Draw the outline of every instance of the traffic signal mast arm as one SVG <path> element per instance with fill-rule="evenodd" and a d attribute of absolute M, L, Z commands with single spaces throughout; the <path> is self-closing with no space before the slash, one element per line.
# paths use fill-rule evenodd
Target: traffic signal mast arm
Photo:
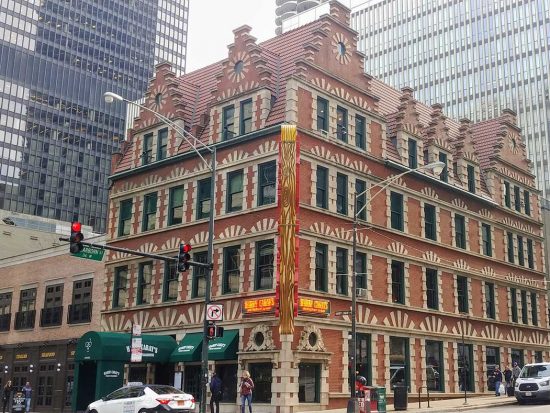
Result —
<path fill-rule="evenodd" d="M 89 246 L 101 249 L 121 252 L 133 255 L 162 260 L 167 262 L 171 262 L 178 263 L 178 257 L 170 257 L 163 255 L 154 254 L 137 251 L 129 249 L 87 242 L 82 241 L 79 243 L 85 246 Z M 210 269 L 212 268 L 212 264 L 196 262 L 190 260 L 186 262 L 191 266 L 206 268 Z M 70 242 L 70 238 L 59 237 L 60 241 Z"/>

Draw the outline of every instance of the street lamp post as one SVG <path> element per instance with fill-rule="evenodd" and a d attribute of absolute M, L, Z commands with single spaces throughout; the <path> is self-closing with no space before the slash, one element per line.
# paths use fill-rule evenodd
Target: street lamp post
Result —
<path fill-rule="evenodd" d="M 357 191 L 354 191 L 354 206 L 353 229 L 352 264 L 352 293 L 351 316 L 351 326 L 352 330 L 351 345 L 351 351 L 349 357 L 349 363 L 351 370 L 351 375 L 350 379 L 351 383 L 350 399 L 348 402 L 347 413 L 357 413 L 357 404 L 355 391 L 356 371 L 356 364 L 357 350 L 356 341 L 357 337 L 356 324 L 357 291 L 356 290 L 356 269 L 355 264 L 357 252 L 357 236 L 358 218 L 361 213 L 369 206 L 373 199 L 377 196 L 396 180 L 405 175 L 416 171 L 425 170 L 433 170 L 436 175 L 440 174 L 446 166 L 443 162 L 439 161 L 408 170 L 397 175 L 391 177 L 358 194 Z M 365 194 L 376 186 L 381 188 L 357 211 L 357 197 Z"/>
<path fill-rule="evenodd" d="M 192 149 L 200 158 L 211 172 L 210 185 L 210 203 L 208 233 L 208 262 L 207 273 L 205 277 L 205 299 L 203 329 L 201 387 L 200 413 L 206 413 L 206 395 L 208 379 L 208 344 L 207 331 L 208 327 L 207 312 L 207 307 L 211 300 L 211 279 L 213 267 L 213 242 L 214 232 L 215 210 L 216 169 L 217 161 L 216 146 L 208 146 L 170 119 L 163 115 L 145 106 L 129 100 L 119 95 L 112 92 L 105 92 L 104 97 L 106 103 L 111 103 L 115 100 L 122 101 L 128 104 L 133 105 L 151 113 L 163 122 L 174 129 L 178 135 L 189 144 Z M 198 144 L 211 155 L 211 162 L 207 162 L 196 145 Z"/>

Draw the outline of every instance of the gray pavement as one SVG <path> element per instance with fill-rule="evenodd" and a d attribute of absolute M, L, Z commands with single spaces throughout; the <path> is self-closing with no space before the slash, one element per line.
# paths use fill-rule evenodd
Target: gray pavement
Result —
<path fill-rule="evenodd" d="M 509 406 L 514 407 L 524 407 L 518 405 L 515 397 L 509 397 L 503 396 L 497 397 L 493 395 L 489 396 L 468 396 L 466 404 L 464 398 L 460 398 L 432 401 L 430 401 L 430 408 L 427 407 L 427 402 L 422 402 L 420 408 L 417 402 L 409 402 L 407 412 L 422 413 L 437 413 L 465 411 Z M 334 409 L 332 410 L 324 410 L 323 413 L 346 413 L 346 409 Z M 395 410 L 392 403 L 387 404 L 387 412 L 394 412 Z M 546 412 L 550 410 L 550 406 L 542 406 L 548 410 L 540 410 Z M 310 411 L 307 413 L 321 413 L 321 411 L 315 412 Z M 500 409 L 493 413 L 500 413 Z M 525 412 L 530 412 L 530 410 L 525 410 Z"/>

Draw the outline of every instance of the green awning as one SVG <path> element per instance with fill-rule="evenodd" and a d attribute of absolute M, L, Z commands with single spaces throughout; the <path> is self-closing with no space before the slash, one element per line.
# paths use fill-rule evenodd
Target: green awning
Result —
<path fill-rule="evenodd" d="M 212 340 L 209 344 L 209 350 L 208 352 L 210 360 L 237 360 L 237 354 L 236 354 L 238 346 L 239 330 L 225 330 L 223 337 Z"/>
<path fill-rule="evenodd" d="M 211 341 L 209 344 L 209 354 L 208 358 L 211 360 L 237 360 L 237 354 L 239 330 L 225 330 L 224 336 Z M 175 349 L 170 357 L 170 362 L 186 362 L 199 361 L 201 358 L 202 344 L 203 333 L 187 333 Z"/>
<path fill-rule="evenodd" d="M 184 337 L 176 347 L 172 353 L 170 357 L 170 362 L 184 362 L 197 361 L 201 359 L 202 340 L 203 336 L 202 333 L 187 333 Z"/>
<path fill-rule="evenodd" d="M 75 354 L 75 361 L 95 361 L 99 360 L 120 361 L 130 361 L 131 334 L 127 333 L 101 332 L 90 331 L 86 333 L 79 339 Z M 145 334 L 141 336 L 142 338 L 142 354 L 143 362 L 159 362 L 163 363 L 168 361 L 172 352 L 176 346 L 175 340 L 169 336 Z"/>

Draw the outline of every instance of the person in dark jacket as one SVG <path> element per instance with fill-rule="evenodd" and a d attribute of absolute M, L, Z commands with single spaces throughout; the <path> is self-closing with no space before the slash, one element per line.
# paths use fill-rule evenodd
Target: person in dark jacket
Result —
<path fill-rule="evenodd" d="M 496 366 L 493 374 L 494 378 L 495 386 L 495 396 L 500 396 L 500 386 L 503 380 L 503 376 L 498 366 Z"/>
<path fill-rule="evenodd" d="M 8 380 L 6 384 L 3 389 L 2 397 L 3 399 L 3 413 L 7 412 L 6 411 L 6 407 L 8 407 L 8 411 L 11 410 L 10 405 L 10 401 L 13 390 L 13 388 L 11 380 Z"/>
<path fill-rule="evenodd" d="M 513 385 L 512 381 L 513 375 L 512 371 L 507 364 L 503 373 L 504 377 L 507 396 L 510 397 L 511 395 L 509 390 L 508 390 L 511 386 L 513 389 Z"/>
<path fill-rule="evenodd" d="M 214 413 L 214 404 L 215 402 L 216 407 L 216 411 L 215 413 L 219 413 L 219 404 L 222 398 L 222 383 L 221 379 L 217 376 L 216 372 L 213 372 L 210 384 L 211 397 L 210 402 L 210 413 Z"/>

